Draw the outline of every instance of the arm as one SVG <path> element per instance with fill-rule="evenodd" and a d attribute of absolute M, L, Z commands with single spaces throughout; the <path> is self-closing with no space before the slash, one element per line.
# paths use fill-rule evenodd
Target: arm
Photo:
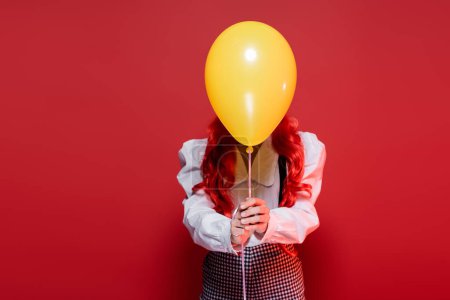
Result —
<path fill-rule="evenodd" d="M 201 166 L 202 157 L 206 146 L 206 141 L 199 143 L 199 140 L 190 140 L 184 144 L 178 154 L 181 167 L 181 169 L 176 177 L 186 193 L 186 197 L 183 201 L 184 211 L 183 223 L 188 230 L 194 242 L 195 243 L 211 251 L 227 252 L 237 254 L 231 243 L 231 239 L 230 235 L 231 229 L 231 219 L 219 213 L 214 210 L 214 204 L 206 193 L 202 189 L 193 194 L 192 187 L 202 181 Z"/>
<path fill-rule="evenodd" d="M 325 146 L 322 142 L 318 140 L 315 134 L 308 133 L 304 143 L 304 146 L 309 153 L 307 153 L 308 157 L 305 161 L 305 170 L 302 182 L 311 184 L 312 188 L 310 198 L 308 193 L 299 191 L 297 200 L 293 207 L 281 207 L 270 210 L 269 215 L 270 216 L 266 232 L 262 238 L 260 243 L 281 243 L 285 244 L 294 243 L 303 243 L 307 235 L 319 227 L 319 219 L 314 205 L 319 195 L 321 190 L 323 170 L 326 159 L 326 151 Z"/>

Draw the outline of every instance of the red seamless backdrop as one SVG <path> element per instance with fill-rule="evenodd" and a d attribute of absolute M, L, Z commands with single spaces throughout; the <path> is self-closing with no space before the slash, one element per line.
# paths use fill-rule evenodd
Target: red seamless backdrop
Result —
<path fill-rule="evenodd" d="M 0 7 L 0 299 L 196 299 L 200 289 L 203 250 L 193 244 L 182 222 L 182 191 L 175 178 L 179 168 L 177 152 L 184 140 L 204 137 L 206 125 L 214 117 L 204 90 L 203 71 L 207 51 L 217 35 L 231 24 L 245 20 L 258 20 L 274 26 L 288 39 L 295 53 L 299 72 L 298 86 L 290 113 L 300 119 L 301 130 L 315 132 L 328 148 L 322 193 L 316 205 L 322 225 L 304 242 L 302 256 L 308 300 L 448 299 L 449 239 L 449 203 L 447 175 L 449 140 L 449 4 L 445 1 L 177 1 L 1 1 Z"/>

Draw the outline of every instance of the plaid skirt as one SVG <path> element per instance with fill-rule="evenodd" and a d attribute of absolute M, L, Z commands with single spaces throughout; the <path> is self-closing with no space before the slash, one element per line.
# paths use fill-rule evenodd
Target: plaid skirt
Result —
<path fill-rule="evenodd" d="M 302 265 L 301 261 L 298 256 L 290 256 L 285 252 L 276 244 L 265 243 L 257 246 L 245 248 L 245 264 L 246 292 L 248 300 L 262 300 L 286 299 L 305 300 Z M 203 262 L 203 288 L 200 299 L 205 300 L 237 300 L 243 299 L 242 284 L 241 257 L 230 253 L 209 251 Z M 295 251 L 293 245 L 286 245 L 287 250 L 291 251 Z"/>

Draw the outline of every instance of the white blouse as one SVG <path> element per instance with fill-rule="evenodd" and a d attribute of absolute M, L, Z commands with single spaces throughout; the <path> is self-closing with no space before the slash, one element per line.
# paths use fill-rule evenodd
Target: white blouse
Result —
<path fill-rule="evenodd" d="M 273 149 L 270 137 L 264 141 L 256 155 L 252 164 L 252 196 L 265 200 L 267 205 L 270 209 L 270 218 L 267 230 L 260 240 L 255 234 L 251 236 L 246 246 L 250 247 L 265 243 L 303 243 L 307 235 L 319 227 L 319 219 L 314 205 L 321 191 L 323 170 L 326 158 L 325 146 L 314 133 L 298 131 L 304 146 L 305 158 L 304 173 L 302 182 L 312 184 L 311 198 L 307 192 L 299 192 L 296 203 L 291 207 L 278 207 L 280 183 L 278 163 L 278 153 Z M 192 187 L 203 180 L 201 166 L 208 139 L 204 139 L 194 139 L 186 141 L 178 153 L 181 167 L 177 177 L 187 196 L 183 201 L 184 209 L 184 215 L 183 222 L 195 243 L 211 251 L 227 252 L 237 254 L 230 241 L 230 235 L 231 219 L 215 211 L 213 202 L 202 189 L 193 194 Z M 230 191 L 235 207 L 248 196 L 248 175 L 244 160 L 236 147 L 236 155 L 235 182 Z"/>

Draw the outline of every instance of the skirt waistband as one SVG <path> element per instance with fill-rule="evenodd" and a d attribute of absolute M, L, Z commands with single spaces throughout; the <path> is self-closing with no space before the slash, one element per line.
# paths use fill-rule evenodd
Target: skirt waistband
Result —
<path fill-rule="evenodd" d="M 291 256 L 296 257 L 294 256 L 299 256 L 299 252 L 295 244 L 279 244 L 266 243 L 258 245 L 244 248 L 244 254 L 247 256 L 255 255 L 258 253 L 270 253 L 279 254 L 282 252 Z M 218 252 L 214 251 L 209 252 L 213 254 L 228 255 L 236 257 L 236 255 L 231 253 Z"/>

